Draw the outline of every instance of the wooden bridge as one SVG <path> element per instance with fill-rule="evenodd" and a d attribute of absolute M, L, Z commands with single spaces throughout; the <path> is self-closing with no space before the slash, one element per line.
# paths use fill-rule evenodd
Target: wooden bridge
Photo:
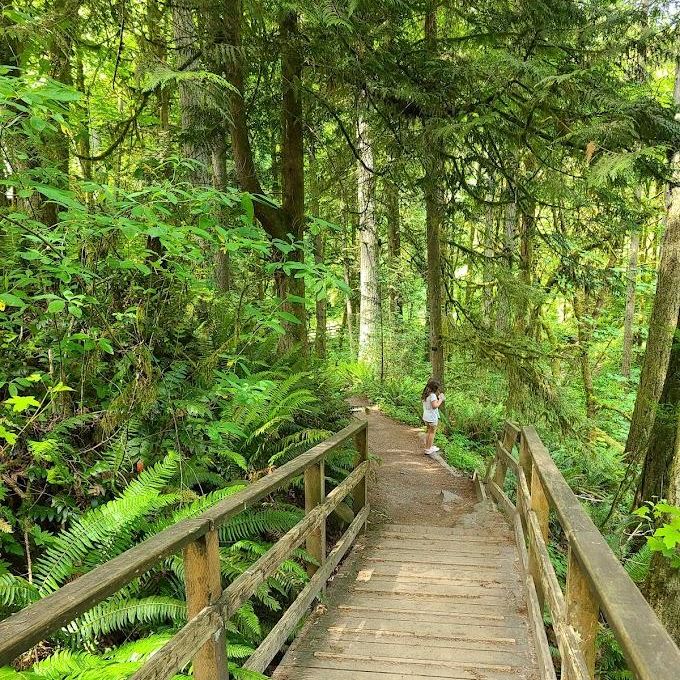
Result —
<path fill-rule="evenodd" d="M 226 621 L 303 541 L 318 563 L 308 583 L 244 667 L 261 673 L 273 667 L 272 677 L 281 680 L 381 680 L 445 678 L 460 680 L 555 680 L 558 674 L 564 680 L 588 680 L 597 675 L 596 635 L 602 626 L 610 627 L 634 676 L 639 680 L 679 680 L 680 652 L 581 506 L 533 429 L 507 424 L 485 478 L 473 480 L 479 498 L 466 504 L 461 495 L 436 487 L 443 473 L 436 463 L 417 456 L 416 446 L 398 451 L 386 445 L 380 428 L 371 447 L 386 457 L 396 456 L 383 474 L 404 475 L 403 503 L 415 505 L 397 522 L 381 514 L 379 502 L 371 512 L 366 483 L 381 474 L 380 462 L 368 462 L 368 422 L 362 419 L 199 516 L 173 526 L 0 623 L 0 666 L 5 665 L 171 555 L 182 551 L 185 563 L 188 623 L 135 673 L 134 680 L 169 679 L 192 663 L 196 680 L 227 680 Z M 306 516 L 240 577 L 223 590 L 220 577 L 217 529 L 226 521 L 303 474 L 305 485 Z M 345 481 L 325 495 L 324 461 L 333 451 L 353 440 L 357 451 L 355 468 Z M 355 518 L 330 552 L 326 548 L 326 518 L 350 495 Z M 548 556 L 549 529 L 559 529 L 561 540 L 568 545 L 568 570 L 564 592 Z M 306 616 L 306 622 L 281 659 L 279 654 Z M 432 498 L 442 492 L 437 516 Z M 552 656 L 547 634 L 558 655 Z"/>

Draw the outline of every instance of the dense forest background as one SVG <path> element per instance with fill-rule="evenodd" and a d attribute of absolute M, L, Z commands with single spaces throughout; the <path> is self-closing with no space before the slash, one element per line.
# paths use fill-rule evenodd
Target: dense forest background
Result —
<path fill-rule="evenodd" d="M 352 0 L 348 2 L 161 0 L 0 0 L 0 616 L 6 616 L 182 518 L 192 516 L 337 430 L 348 416 L 347 394 L 367 395 L 394 417 L 418 424 L 421 388 L 431 374 L 443 379 L 448 397 L 440 443 L 450 463 L 468 472 L 484 469 L 505 418 L 535 424 L 562 471 L 676 640 L 680 642 L 680 346 L 674 342 L 680 307 L 680 60 L 674 3 L 651 0 L 483 0 Z M 1 678 L 127 678 L 186 621 L 181 558 L 171 558 L 5 670 Z M 230 582 L 300 518 L 299 485 L 231 521 L 220 536 L 223 579 Z M 306 578 L 304 551 L 298 552 L 233 620 L 228 636 L 235 678 L 254 676 L 238 668 Z M 612 678 L 627 678 L 615 643 L 604 631 L 599 646 Z M 329 485 L 341 479 L 351 460 L 341 452 L 327 471 Z M 565 547 L 555 542 L 551 557 L 564 576 Z"/>

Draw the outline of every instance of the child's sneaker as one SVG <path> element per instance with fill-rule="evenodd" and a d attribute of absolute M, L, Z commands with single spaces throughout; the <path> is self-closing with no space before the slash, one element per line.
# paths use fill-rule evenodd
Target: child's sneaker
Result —
<path fill-rule="evenodd" d="M 425 455 L 431 455 L 436 452 L 436 450 L 434 446 L 424 450 Z"/>
<path fill-rule="evenodd" d="M 440 448 L 434 445 L 431 448 L 431 453 L 438 452 L 440 451 Z"/>

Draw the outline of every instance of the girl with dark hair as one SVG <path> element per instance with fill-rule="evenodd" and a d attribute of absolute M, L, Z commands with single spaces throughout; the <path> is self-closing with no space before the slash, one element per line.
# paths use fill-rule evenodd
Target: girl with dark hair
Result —
<path fill-rule="evenodd" d="M 431 378 L 423 390 L 421 398 L 423 406 L 423 420 L 426 425 L 427 429 L 425 444 L 426 446 L 425 454 L 430 455 L 438 451 L 438 447 L 434 445 L 434 439 L 439 420 L 439 408 L 445 399 L 444 393 L 443 395 L 441 382 L 435 378 Z"/>

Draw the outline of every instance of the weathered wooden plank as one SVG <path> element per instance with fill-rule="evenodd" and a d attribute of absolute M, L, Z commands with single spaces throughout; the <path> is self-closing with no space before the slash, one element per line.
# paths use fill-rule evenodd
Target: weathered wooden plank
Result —
<path fill-rule="evenodd" d="M 515 643 L 523 647 L 526 636 L 526 625 L 522 622 L 512 626 L 506 621 L 499 622 L 486 620 L 478 623 L 469 619 L 454 621 L 442 621 L 439 617 L 415 613 L 405 614 L 400 617 L 390 617 L 380 616 L 381 612 L 365 612 L 363 616 L 359 614 L 355 616 L 334 610 L 329 612 L 319 624 L 329 631 L 339 630 L 376 632 L 388 635 L 396 635 L 437 637 L 446 640 L 469 639 L 482 641 L 498 641 L 504 644 Z"/>
<path fill-rule="evenodd" d="M 586 575 L 573 551 L 569 549 L 566 595 L 566 623 L 576 631 L 580 639 L 580 649 L 583 653 L 586 668 L 591 679 L 595 677 L 596 643 L 596 638 L 599 626 L 599 609 L 596 596 L 592 591 Z M 561 676 L 566 680 L 578 680 L 572 677 L 564 664 L 565 672 Z"/>
<path fill-rule="evenodd" d="M 144 573 L 165 558 L 180 551 L 186 546 L 299 475 L 309 466 L 323 459 L 350 438 L 367 430 L 366 421 L 356 421 L 325 441 L 237 493 L 225 499 L 197 518 L 185 520 L 165 530 L 61 588 L 51 595 L 11 616 L 0 624 L 0 665 L 8 664 L 17 656 L 62 627 Z"/>
<path fill-rule="evenodd" d="M 419 668 L 422 672 L 428 669 L 454 669 L 467 668 L 479 671 L 495 671 L 510 672 L 521 667 L 521 661 L 508 652 L 494 652 L 482 660 L 480 652 L 456 649 L 442 650 L 435 648 L 422 648 L 417 646 L 407 649 L 394 645 L 363 643 L 338 643 L 325 650 L 310 651 L 299 649 L 288 653 L 288 663 L 299 665 L 307 665 L 314 659 L 325 661 L 338 661 L 348 663 L 357 663 L 357 668 L 364 669 L 370 665 L 383 665 L 388 667 L 397 664 Z"/>
<path fill-rule="evenodd" d="M 216 530 L 211 530 L 204 536 L 189 544 L 184 550 L 185 587 L 187 602 L 187 618 L 191 619 L 198 615 L 203 609 L 215 603 L 222 593 L 219 546 L 219 538 Z M 225 628 L 221 627 L 217 634 L 213 635 L 203 646 L 198 649 L 193 660 L 194 677 L 198 680 L 228 680 L 229 675 L 227 661 Z"/>
<path fill-rule="evenodd" d="M 539 671 L 541 680 L 556 680 L 556 675 L 551 656 L 550 649 L 543 620 L 542 610 L 538 598 L 533 579 L 527 572 L 525 580 L 528 597 L 529 623 L 534 639 L 537 659 L 539 663 Z"/>
<path fill-rule="evenodd" d="M 502 565 L 499 559 L 493 558 L 482 564 L 481 565 L 474 555 L 468 556 L 449 553 L 433 553 L 429 555 L 418 554 L 418 551 L 407 551 L 383 549 L 380 553 L 372 554 L 366 557 L 366 560 L 372 562 L 392 562 L 414 564 L 459 566 L 464 567 L 471 567 L 480 571 L 496 571 L 500 569 Z"/>
<path fill-rule="evenodd" d="M 356 433 L 354 437 L 355 445 L 357 451 L 355 459 L 355 468 L 368 461 L 368 432 L 366 427 Z M 357 513 L 368 503 L 368 475 L 365 475 L 362 483 L 357 485 L 354 490 L 353 495 L 354 512 Z"/>
<path fill-rule="evenodd" d="M 516 509 L 512 502 L 500 487 L 493 480 L 489 485 L 491 493 L 501 510 L 511 522 Z"/>
<path fill-rule="evenodd" d="M 523 436 L 527 441 L 541 481 L 562 525 L 571 547 L 583 568 L 592 589 L 609 624 L 621 647 L 630 669 L 639 680 L 677 680 L 677 670 L 680 666 L 680 651 L 662 625 L 649 605 L 616 558 L 566 482 L 532 427 L 523 428 Z"/>
<path fill-rule="evenodd" d="M 537 568 L 536 572 L 540 580 L 541 586 L 540 590 L 547 599 L 549 608 L 554 620 L 564 620 L 565 614 L 565 600 L 556 575 L 548 554 L 546 545 L 536 513 L 532 509 L 529 513 L 528 521 L 530 541 L 536 561 Z"/>
<path fill-rule="evenodd" d="M 262 673 L 269 665 L 282 646 L 294 631 L 299 621 L 304 615 L 352 544 L 363 527 L 369 514 L 370 506 L 365 505 L 357 515 L 348 529 L 329 554 L 323 566 L 314 575 L 292 604 L 253 654 L 244 665 L 246 669 Z"/>
<path fill-rule="evenodd" d="M 408 535 L 415 535 L 422 538 L 429 537 L 435 538 L 439 540 L 445 540 L 452 537 L 456 539 L 460 537 L 481 538 L 478 527 L 469 527 L 459 524 L 449 527 L 411 525 L 387 524 L 380 528 L 380 533 L 388 532 L 391 533 L 400 533 Z M 507 537 L 509 540 L 512 536 L 504 520 L 498 516 L 498 521 L 490 526 L 484 526 L 490 537 L 497 538 Z"/>
<path fill-rule="evenodd" d="M 515 475 L 518 475 L 519 465 L 517 461 L 505 447 L 501 442 L 497 443 L 496 453 L 497 457 L 503 460 L 505 465 L 508 469 L 512 470 Z"/>
<path fill-rule="evenodd" d="M 437 543 L 427 540 L 421 540 L 414 538 L 405 539 L 386 537 L 382 535 L 378 535 L 367 543 L 369 547 L 378 551 L 387 550 L 396 550 L 424 552 L 431 554 L 449 554 L 453 552 L 460 555 L 469 554 L 473 555 L 494 557 L 500 554 L 498 545 L 489 545 L 478 542 L 469 542 L 464 539 L 455 542 Z"/>
<path fill-rule="evenodd" d="M 367 600 L 357 601 L 355 597 L 352 602 L 337 604 L 337 611 L 343 616 L 371 619 L 379 618 L 386 621 L 395 619 L 401 621 L 423 622 L 434 621 L 438 622 L 443 626 L 449 624 L 459 624 L 479 626 L 509 626 L 514 627 L 522 625 L 522 618 L 516 613 L 500 613 L 496 610 L 489 613 L 484 613 L 477 610 L 469 610 L 465 612 L 433 608 L 429 606 L 423 606 L 419 603 L 401 603 L 394 601 L 388 604 L 384 600 L 376 601 Z"/>
<path fill-rule="evenodd" d="M 350 589 L 350 593 L 363 593 L 388 594 L 408 596 L 423 598 L 434 598 L 442 600 L 455 599 L 483 602 L 489 604 L 497 601 L 504 602 L 507 598 L 507 588 L 473 587 L 465 584 L 460 585 L 441 583 L 408 582 L 406 583 L 394 580 L 371 580 L 367 582 L 354 582 Z"/>
<path fill-rule="evenodd" d="M 483 614 L 497 618 L 515 614 L 520 611 L 518 604 L 508 601 L 499 603 L 495 601 L 490 604 L 463 598 L 458 599 L 452 598 L 441 599 L 395 594 L 383 594 L 375 593 L 354 593 L 349 602 L 337 606 L 344 611 L 351 607 L 355 611 L 359 611 L 361 606 L 388 611 L 413 611 L 434 612 L 459 615 L 468 614 L 478 617 Z"/>
<path fill-rule="evenodd" d="M 439 633 L 426 633 L 421 630 L 416 632 L 390 631 L 382 629 L 374 630 L 363 627 L 352 629 L 342 626 L 334 626 L 326 629 L 312 628 L 305 637 L 308 647 L 312 646 L 320 648 L 333 646 L 337 643 L 348 643 L 361 644 L 365 643 L 397 645 L 401 648 L 407 650 L 412 647 L 431 648 L 442 648 L 449 652 L 453 648 L 462 650 L 493 653 L 503 651 L 524 659 L 528 663 L 528 648 L 513 638 L 495 637 L 477 638 L 466 635 L 443 635 Z"/>
<path fill-rule="evenodd" d="M 478 500 L 483 502 L 488 498 L 486 493 L 485 486 L 476 469 L 473 474 L 473 482 L 477 496 Z"/>
<path fill-rule="evenodd" d="M 451 544 L 468 544 L 477 548 L 487 546 L 510 545 L 512 542 L 506 534 L 499 531 L 494 533 L 490 531 L 488 535 L 484 536 L 479 533 L 457 533 L 453 530 L 447 533 L 439 535 L 430 535 L 427 533 L 413 533 L 397 532 L 384 529 L 380 529 L 372 540 L 375 541 L 385 539 L 391 539 L 403 541 L 417 540 L 422 541 L 429 541 L 431 545 L 436 545 L 447 546 L 451 549 Z"/>
<path fill-rule="evenodd" d="M 536 465 L 534 464 L 532 469 L 530 499 L 530 510 L 534 512 L 538 520 L 540 529 L 539 535 L 543 537 L 543 544 L 547 542 L 548 538 L 549 516 L 549 503 L 539 476 L 536 472 Z M 543 610 L 545 595 L 543 591 L 543 586 L 541 578 L 539 548 L 531 538 L 530 533 L 529 548 L 529 571 L 533 579 L 537 594 L 541 611 Z"/>

